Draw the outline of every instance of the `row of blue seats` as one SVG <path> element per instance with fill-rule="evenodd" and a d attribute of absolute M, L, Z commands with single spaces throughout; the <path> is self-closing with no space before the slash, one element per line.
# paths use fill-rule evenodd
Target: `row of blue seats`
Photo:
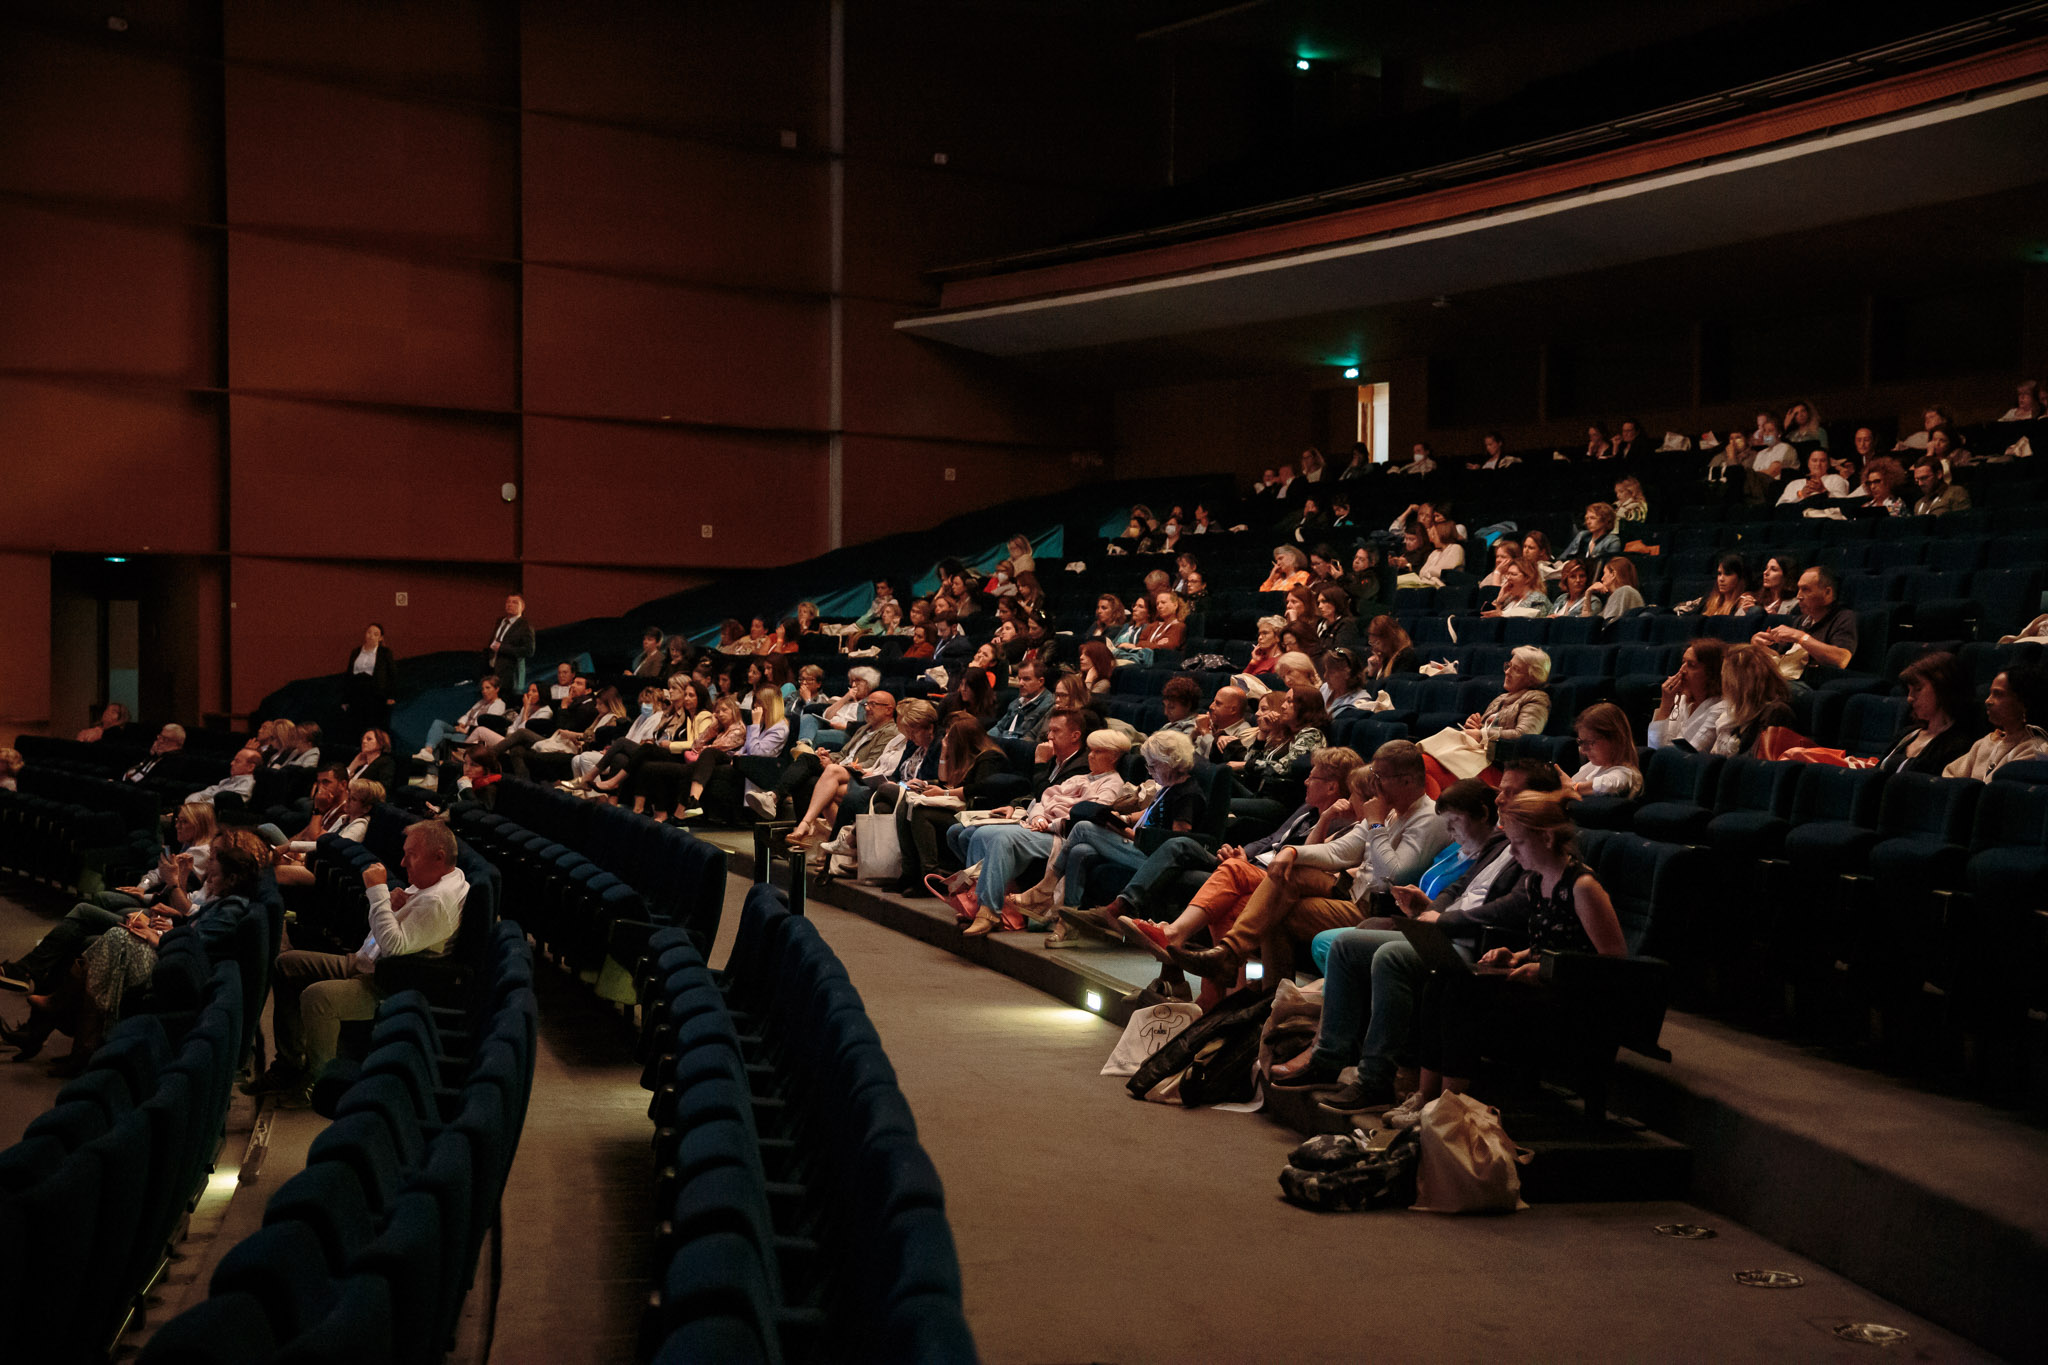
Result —
<path fill-rule="evenodd" d="M 494 808 L 460 807 L 456 816 L 460 829 L 503 872 L 508 898 L 506 911 L 546 949 L 581 972 L 599 973 L 599 992 L 626 1005 L 633 1002 L 628 983 L 652 933 L 679 927 L 706 953 L 717 934 L 727 874 L 726 852 L 673 825 L 659 823 L 621 808 L 580 799 L 545 786 L 509 779 L 498 784 Z"/>
<path fill-rule="evenodd" d="M 2010 763 L 1991 783 L 1824 765 L 1713 757 L 1665 748 L 1649 758 L 1639 798 L 1588 797 L 1575 808 L 1585 828 L 1616 830 L 1705 854 L 1683 921 L 1691 928 L 1667 953 L 1694 970 L 1746 958 L 1789 986 L 1822 987 L 1849 1000 L 1848 1017 L 1939 1013 L 1922 1025 L 2010 1039 L 2047 993 L 2037 979 L 2045 959 L 2035 909 L 2048 901 L 2048 763 Z"/>
<path fill-rule="evenodd" d="M 106 1359 L 181 1238 L 187 1216 L 205 1185 L 222 1138 L 233 1083 L 260 1000 L 247 1009 L 242 972 L 232 960 L 212 965 L 188 1015 L 131 1014 L 112 1029 L 84 1072 L 61 1089 L 53 1107 L 30 1124 L 21 1141 L 0 1154 L 0 1314 L 10 1359 L 59 1362 Z M 200 969 L 206 958 L 195 939 L 174 933 L 164 939 L 163 955 L 175 971 Z"/>
<path fill-rule="evenodd" d="M 537 1025 L 530 949 L 516 925 L 503 924 L 491 939 L 491 961 L 466 1006 L 441 1010 L 419 992 L 400 992 L 383 1000 L 371 1030 L 369 1055 L 358 1066 L 339 1064 L 322 1079 L 315 1102 L 333 1122 L 312 1142 L 305 1169 L 281 1185 L 266 1205 L 262 1228 L 233 1247 L 215 1267 L 207 1299 L 160 1328 L 139 1357 L 147 1365 L 244 1365 L 272 1361 L 410 1365 L 439 1360 L 449 1348 L 486 1239 L 498 1228 L 500 1206 L 531 1093 Z"/>
<path fill-rule="evenodd" d="M 917 1139 L 915 1122 L 860 997 L 809 919 L 791 914 L 782 892 L 763 882 L 748 892 L 727 969 L 713 973 L 685 929 L 663 930 L 648 945 L 656 966 L 645 996 L 651 1040 L 643 1082 L 653 1092 L 660 1278 L 645 1324 L 643 1350 L 659 1362 L 885 1361 L 964 1365 L 977 1357 L 961 1308 L 960 1273 L 939 1178 Z"/>
<path fill-rule="evenodd" d="M 160 846 L 151 796 L 119 789 L 121 784 L 30 767 L 17 777 L 17 790 L 0 789 L 0 868 L 59 891 L 84 892 L 108 884 L 109 873 L 130 869 L 138 873 L 154 862 Z M 129 809 L 118 802 L 138 796 L 151 808 L 151 819 L 133 822 L 124 817 Z"/>

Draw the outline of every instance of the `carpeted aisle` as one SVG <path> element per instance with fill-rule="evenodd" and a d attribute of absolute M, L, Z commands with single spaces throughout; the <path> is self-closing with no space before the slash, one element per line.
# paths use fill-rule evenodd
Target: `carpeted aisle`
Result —
<path fill-rule="evenodd" d="M 1117 1035 L 1111 1026 L 1004 977 L 856 916 L 815 902 L 809 910 L 861 992 L 943 1177 L 963 1268 L 968 1319 L 990 1365 L 1010 1362 L 1540 1360 L 1855 1360 L 1872 1352 L 1829 1335 L 1839 1321 L 1877 1321 L 1908 1329 L 1919 1360 L 1988 1359 L 1909 1314 L 1723 1220 L 1682 1204 L 1553 1206 L 1506 1218 L 1448 1218 L 1402 1211 L 1318 1216 L 1282 1202 L 1275 1178 L 1296 1138 L 1262 1116 L 1185 1110 L 1130 1100 L 1120 1079 L 1097 1074 Z M 1735 1270 L 1793 1268 L 1807 1278 L 1801 1290 L 1771 1291 L 1736 1286 Z M 1656 1223 L 1704 1222 L 1720 1232 L 1712 1241 L 1683 1242 L 1654 1234 Z"/>

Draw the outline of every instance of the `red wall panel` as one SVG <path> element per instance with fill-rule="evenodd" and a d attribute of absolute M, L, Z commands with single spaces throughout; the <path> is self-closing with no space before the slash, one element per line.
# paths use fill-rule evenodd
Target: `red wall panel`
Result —
<path fill-rule="evenodd" d="M 590 561 L 681 567 L 789 563 L 825 551 L 825 437 L 771 437 L 529 417 L 525 431 L 526 513 L 524 552 L 531 560 Z M 700 534 L 707 522 L 715 528 L 709 540 Z"/>
<path fill-rule="evenodd" d="M 509 269 L 441 265 L 238 233 L 231 238 L 229 254 L 230 380 L 236 388 L 265 388 L 354 398 L 503 410 L 514 405 L 518 305 L 516 280 Z"/>
<path fill-rule="evenodd" d="M 230 67 L 226 73 L 228 214 L 231 223 L 297 227 L 344 233 L 381 232 L 405 241 L 506 258 L 517 250 L 518 132 L 511 115 L 446 104 L 385 98 L 317 82 Z"/>
<path fill-rule="evenodd" d="M 77 218 L 10 203 L 0 205 L 0 260 L 34 264 L 0 273 L 0 367 L 136 376 L 197 386 L 214 384 L 214 307 L 217 247 L 210 239 L 181 230 L 135 227 Z"/>
<path fill-rule="evenodd" d="M 0 722 L 38 725 L 49 720 L 51 713 L 51 564 L 47 554 L 0 553 L 0 639 L 7 643 L 0 651 Z"/>
<path fill-rule="evenodd" d="M 501 499 L 501 484 L 518 481 L 518 434 L 515 420 L 235 396 L 230 405 L 232 549 L 243 554 L 474 560 L 511 559 L 516 553 L 517 506 Z"/>
<path fill-rule="evenodd" d="M 825 419 L 830 310 L 820 301 L 663 285 L 558 269 L 528 267 L 524 314 L 525 406 L 529 411 L 786 428 L 822 427 Z"/>
<path fill-rule="evenodd" d="M 626 614 L 640 604 L 699 586 L 709 579 L 704 575 L 679 571 L 528 563 L 524 567 L 525 590 L 531 611 L 545 610 L 548 622 L 555 623 Z M 599 659 L 601 668 L 617 661 Z"/>
<path fill-rule="evenodd" d="M 752 145 L 776 146 L 779 130 L 795 130 L 803 147 L 819 147 L 826 136 L 829 7 L 821 0 L 754 0 L 742 6 L 682 5 L 666 0 L 587 0 L 583 3 L 528 3 L 522 17 L 523 97 L 527 107 L 653 127 L 697 130 Z"/>
<path fill-rule="evenodd" d="M 167 392 L 134 391 L 18 379 L 0 379 L 0 449 L 5 471 L 0 487 L 0 545 L 24 548 L 182 552 L 212 551 L 221 545 L 218 399 Z"/>
<path fill-rule="evenodd" d="M 215 178 L 193 70 L 140 53 L 116 52 L 13 26 L 0 53 L 0 186 L 19 192 L 152 206 L 195 220 L 208 218 Z"/>
<path fill-rule="evenodd" d="M 957 167 L 849 159 L 845 172 L 846 216 L 846 291 L 851 294 L 900 300 L 925 306 L 936 305 L 939 290 L 920 273 L 1084 236 L 1094 225 L 1105 197 L 1098 192 L 1055 185 L 1017 183 L 975 174 Z"/>
<path fill-rule="evenodd" d="M 281 5 L 265 0 L 226 0 L 223 9 L 225 47 L 230 59 L 325 73 L 381 86 L 418 90 L 493 103 L 512 103 L 518 99 L 518 54 L 515 10 L 500 0 L 435 0 L 430 4 L 341 4 Z"/>
<path fill-rule="evenodd" d="M 843 417 L 846 430 L 870 434 L 1054 444 L 1093 443 L 1104 410 L 1098 399 L 1067 392 L 1020 374 L 1004 361 L 895 332 L 893 322 L 913 310 L 851 298 L 845 302 L 845 383 Z"/>
<path fill-rule="evenodd" d="M 528 260 L 644 272 L 731 285 L 820 292 L 830 288 L 826 163 L 789 152 L 739 150 L 649 133 L 529 114 L 522 138 L 524 249 Z"/>
<path fill-rule="evenodd" d="M 402 656 L 473 646 L 480 652 L 501 614 L 504 596 L 519 587 L 517 570 L 498 567 L 396 564 L 237 557 L 231 561 L 232 625 L 232 711 L 246 715 L 271 691 L 291 680 L 340 670 L 371 619 L 384 623 L 391 648 Z M 536 623 L 553 624 L 554 618 L 536 607 Z M 397 592 L 408 593 L 408 606 L 395 606 Z"/>
<path fill-rule="evenodd" d="M 1100 473 L 1100 469 L 1080 470 L 1065 453 L 848 435 L 843 442 L 844 499 L 844 542 L 854 544 L 879 537 L 931 527 L 957 515 L 998 502 L 1041 495 L 1077 485 Z M 949 467 L 955 472 L 952 481 L 944 476 Z"/>

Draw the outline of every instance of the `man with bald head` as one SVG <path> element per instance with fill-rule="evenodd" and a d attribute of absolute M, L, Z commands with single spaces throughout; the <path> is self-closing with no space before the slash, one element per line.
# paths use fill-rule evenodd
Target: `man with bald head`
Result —
<path fill-rule="evenodd" d="M 1254 724 L 1247 714 L 1247 694 L 1241 688 L 1225 686 L 1218 689 L 1208 710 L 1195 718 L 1195 745 L 1198 756 L 1211 762 L 1221 763 L 1241 758 L 1257 732 Z"/>

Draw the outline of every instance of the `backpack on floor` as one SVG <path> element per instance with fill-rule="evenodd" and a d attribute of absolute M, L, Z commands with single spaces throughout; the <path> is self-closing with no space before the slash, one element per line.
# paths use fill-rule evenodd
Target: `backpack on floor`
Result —
<path fill-rule="evenodd" d="M 1265 1020 L 1272 1009 L 1272 996 L 1254 987 L 1228 996 L 1192 1025 L 1171 1039 L 1141 1065 L 1126 1086 L 1138 1100 L 1177 1097 L 1184 1106 L 1193 1107 L 1250 1100 L 1257 1094 L 1256 1063 Z"/>
<path fill-rule="evenodd" d="M 1419 1148 L 1413 1129 L 1395 1130 L 1389 1145 L 1378 1149 L 1361 1129 L 1347 1135 L 1320 1135 L 1303 1142 L 1292 1152 L 1279 1177 L 1284 1199 L 1299 1206 L 1322 1211 L 1363 1210 L 1408 1206 L 1415 1198 Z"/>

